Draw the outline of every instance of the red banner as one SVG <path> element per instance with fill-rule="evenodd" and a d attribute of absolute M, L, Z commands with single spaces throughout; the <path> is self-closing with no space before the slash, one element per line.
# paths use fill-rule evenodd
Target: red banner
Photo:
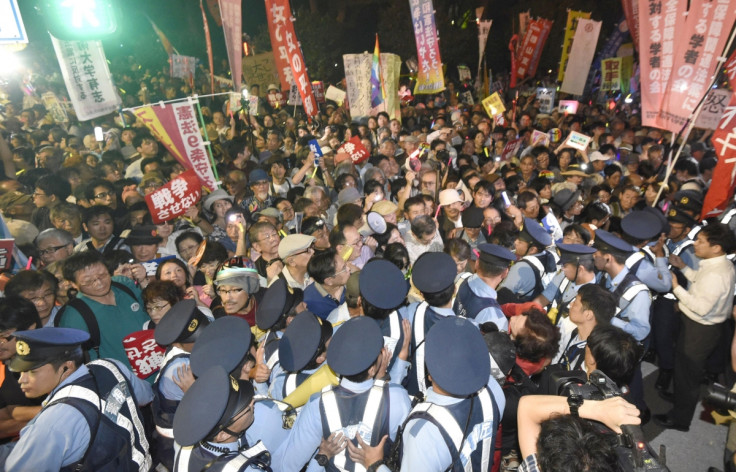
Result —
<path fill-rule="evenodd" d="M 162 187 L 144 197 L 153 220 L 153 224 L 160 224 L 182 215 L 190 207 L 198 202 L 201 197 L 201 187 L 198 177 L 194 170 L 188 170 L 166 184 Z"/>
<path fill-rule="evenodd" d="M 528 25 L 519 53 L 517 69 L 517 78 L 522 79 L 525 77 L 533 77 L 536 73 L 536 71 L 542 51 L 552 26 L 553 22 L 545 19 L 532 20 Z"/>
<path fill-rule="evenodd" d="M 731 201 L 736 183 L 736 94 L 733 94 L 729 103 L 717 128 L 711 138 L 715 148 L 718 160 L 709 189 L 705 197 L 701 217 L 703 219 L 720 214 Z"/>
<path fill-rule="evenodd" d="M 518 66 L 516 60 L 516 49 L 518 41 L 518 35 L 514 34 L 511 38 L 508 47 L 510 52 L 511 60 L 511 68 L 509 88 L 513 90 L 516 86 L 516 81 L 518 70 Z"/>
<path fill-rule="evenodd" d="M 344 153 L 349 155 L 351 160 L 355 164 L 359 164 L 365 161 L 369 156 L 367 149 L 362 144 L 359 136 L 354 136 L 344 144 L 336 151 L 339 153 Z"/>
<path fill-rule="evenodd" d="M 165 352 L 165 348 L 157 344 L 154 338 L 154 329 L 148 329 L 132 333 L 123 339 L 123 345 L 130 364 L 134 373 L 141 379 L 145 379 L 158 372 L 163 362 Z"/>
<path fill-rule="evenodd" d="M 243 55 L 242 46 L 242 21 L 241 0 L 219 0 L 219 9 L 221 13 L 221 22 L 223 29 L 233 83 L 233 90 L 240 91 L 242 72 L 242 59 Z"/>
<path fill-rule="evenodd" d="M 735 49 L 731 56 L 729 57 L 724 66 L 726 70 L 726 74 L 730 85 L 732 89 L 736 88 L 736 51 Z"/>
<path fill-rule="evenodd" d="M 216 180 L 201 136 L 195 115 L 195 111 L 192 104 L 186 101 L 165 105 L 148 105 L 134 109 L 134 114 L 143 121 L 152 133 L 185 168 L 194 170 L 202 185 L 211 191 L 217 188 Z"/>
<path fill-rule="evenodd" d="M 265 0 L 269 30 L 274 56 L 282 85 L 282 90 L 289 90 L 292 83 L 298 85 L 304 111 L 310 119 L 317 114 L 318 110 L 301 49 L 295 33 L 289 0 Z"/>
<path fill-rule="evenodd" d="M 214 72 L 213 55 L 211 39 L 209 27 L 207 19 L 202 0 L 200 0 L 200 9 L 202 14 L 208 57 L 210 75 L 211 89 L 211 93 L 215 93 L 214 90 Z"/>
<path fill-rule="evenodd" d="M 637 0 L 622 0 L 622 5 L 628 28 L 632 38 L 634 46 L 638 49 L 639 41 L 639 16 Z"/>

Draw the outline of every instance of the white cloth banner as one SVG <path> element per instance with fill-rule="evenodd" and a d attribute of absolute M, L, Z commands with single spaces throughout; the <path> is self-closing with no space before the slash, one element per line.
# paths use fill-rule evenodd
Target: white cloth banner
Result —
<path fill-rule="evenodd" d="M 573 41 L 567 65 L 563 82 L 559 91 L 575 95 L 582 95 L 594 55 L 602 23 L 597 21 L 581 18 L 580 17 Z"/>
<path fill-rule="evenodd" d="M 371 86 L 370 82 L 372 62 L 372 54 L 365 53 L 363 54 L 349 54 L 343 55 L 344 68 L 346 76 L 347 96 L 350 108 L 350 113 L 353 118 L 370 116 L 371 108 Z"/>
<path fill-rule="evenodd" d="M 492 24 L 492 20 L 485 20 L 479 22 L 479 58 L 477 72 L 478 70 L 478 76 L 480 76 L 481 67 L 482 59 L 483 59 L 486 47 L 488 35 Z"/>
<path fill-rule="evenodd" d="M 191 164 L 193 169 L 204 186 L 211 190 L 217 188 L 217 182 L 214 176 L 213 171 L 207 156 L 207 151 L 200 132 L 199 131 L 194 104 L 191 98 L 186 101 L 182 101 L 171 104 L 179 131 L 185 157 Z"/>
<path fill-rule="evenodd" d="M 721 119 L 724 115 L 726 109 L 731 99 L 732 92 L 725 89 L 711 89 L 706 98 L 701 111 L 695 123 L 695 127 L 712 130 L 716 130 Z"/>
<path fill-rule="evenodd" d="M 79 121 L 85 121 L 111 113 L 117 110 L 122 102 L 113 84 L 101 41 L 70 41 L 60 40 L 51 36 L 52 42 L 57 56 L 68 93 Z"/>
<path fill-rule="evenodd" d="M 220 0 L 219 4 L 222 21 L 223 32 L 225 37 L 226 48 L 231 69 L 232 78 L 234 83 L 234 90 L 239 91 L 240 89 L 242 73 L 242 59 L 243 55 L 242 44 L 242 23 L 241 0 Z"/>

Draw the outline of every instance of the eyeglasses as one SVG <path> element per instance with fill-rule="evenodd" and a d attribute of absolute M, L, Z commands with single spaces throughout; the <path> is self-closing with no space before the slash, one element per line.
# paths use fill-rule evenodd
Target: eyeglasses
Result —
<path fill-rule="evenodd" d="M 314 245 L 312 244 L 307 248 L 299 252 L 290 255 L 293 257 L 293 256 L 297 256 L 306 253 L 313 253 L 314 251 Z"/>
<path fill-rule="evenodd" d="M 241 288 L 238 288 L 227 290 L 218 287 L 217 292 L 220 297 L 223 297 L 232 294 L 236 296 L 245 290 Z"/>
<path fill-rule="evenodd" d="M 347 243 L 347 245 L 357 247 L 363 246 L 364 242 L 363 242 L 362 238 L 360 238 L 354 242 L 351 243 Z"/>
<path fill-rule="evenodd" d="M 346 264 L 344 268 L 340 271 L 336 272 L 332 277 L 336 277 L 346 272 L 346 271 L 350 271 L 350 267 Z"/>
<path fill-rule="evenodd" d="M 46 197 L 49 195 L 42 193 L 38 193 L 40 192 L 36 191 L 32 194 L 32 197 Z"/>
<path fill-rule="evenodd" d="M 95 195 L 94 196 L 95 199 L 104 199 L 106 198 L 115 195 L 111 192 L 102 192 Z"/>
<path fill-rule="evenodd" d="M 258 241 L 257 242 L 268 240 L 278 239 L 278 234 L 275 232 L 267 234 Z"/>
<path fill-rule="evenodd" d="M 84 282 L 80 282 L 77 284 L 81 287 L 85 287 L 94 285 L 99 282 L 100 284 L 104 284 L 109 278 L 110 280 L 110 274 L 106 272 L 97 276 L 97 277 Z"/>
<path fill-rule="evenodd" d="M 43 249 L 39 250 L 39 254 L 42 256 L 53 254 L 63 248 L 67 247 L 69 245 L 67 244 L 63 244 L 65 245 L 55 246 L 51 246 L 45 249 Z"/>
<path fill-rule="evenodd" d="M 157 305 L 147 305 L 146 308 L 149 313 L 161 311 L 163 309 L 167 306 L 171 305 L 167 302 Z"/>
<path fill-rule="evenodd" d="M 36 304 L 47 301 L 49 299 L 54 297 L 56 293 L 52 292 L 47 292 L 38 297 L 28 298 L 28 300 L 35 304 Z"/>

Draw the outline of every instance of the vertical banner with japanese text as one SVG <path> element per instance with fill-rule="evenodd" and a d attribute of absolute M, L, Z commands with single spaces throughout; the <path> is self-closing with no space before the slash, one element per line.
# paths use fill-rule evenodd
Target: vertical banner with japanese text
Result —
<path fill-rule="evenodd" d="M 584 91 L 587 75 L 591 65 L 599 36 L 602 22 L 582 18 L 579 20 L 571 50 L 569 56 L 564 78 L 560 91 L 576 95 L 582 95 Z"/>
<path fill-rule="evenodd" d="M 117 93 L 109 70 L 101 41 L 70 41 L 60 40 L 51 36 L 52 43 L 54 47 L 68 93 L 76 114 L 79 121 L 85 121 L 111 113 L 117 110 L 121 103 L 121 99 Z"/>
<path fill-rule="evenodd" d="M 214 93 L 214 85 L 215 81 L 214 76 L 215 72 L 214 69 L 213 54 L 211 38 L 209 27 L 207 19 L 202 0 L 200 0 L 200 8 L 202 16 L 203 23 L 203 27 L 205 36 L 208 59 L 210 75 L 210 79 L 211 93 Z"/>
<path fill-rule="evenodd" d="M 661 127 L 673 132 L 679 132 L 685 125 L 699 103 L 707 93 L 720 56 L 725 53 L 723 49 L 736 19 L 736 11 L 731 0 L 691 0 L 684 30 L 676 30 L 674 56 L 672 71 L 662 104 L 660 118 Z"/>
<path fill-rule="evenodd" d="M 608 58 L 601 61 L 601 81 L 600 90 L 606 91 L 621 90 L 622 68 L 622 63 L 623 59 L 619 57 Z"/>
<path fill-rule="evenodd" d="M 226 47 L 234 85 L 234 90 L 239 91 L 241 83 L 242 63 L 242 23 L 241 0 L 219 0 L 219 7 Z"/>
<path fill-rule="evenodd" d="M 675 45 L 675 34 L 683 31 L 687 0 L 638 0 L 639 24 L 639 43 L 641 88 L 642 122 L 643 126 L 662 127 L 659 119 L 661 106 L 673 66 Z"/>
<path fill-rule="evenodd" d="M 586 12 L 569 10 L 568 14 L 565 32 L 563 40 L 562 52 L 558 74 L 558 81 L 563 81 L 566 68 L 569 57 L 569 55 L 573 42 L 579 19 L 589 19 L 591 14 Z"/>
<path fill-rule="evenodd" d="M 635 45 L 638 46 L 639 34 L 639 9 L 638 0 L 622 0 L 622 6 L 628 29 Z"/>
<path fill-rule="evenodd" d="M 184 172 L 163 186 L 151 193 L 145 196 L 145 200 L 152 218 L 154 224 L 160 224 L 184 214 L 188 208 L 197 203 L 201 197 L 202 189 L 197 173 L 192 169 Z"/>
<path fill-rule="evenodd" d="M 268 23 L 272 46 L 283 89 L 288 90 L 292 82 L 297 85 L 302 101 L 305 113 L 310 119 L 318 113 L 318 109 L 312 89 L 302 51 L 295 33 L 289 0 L 265 0 Z M 287 76 L 286 69 L 287 64 L 289 68 L 289 73 Z"/>
<path fill-rule="evenodd" d="M 724 65 L 729 83 L 732 88 L 736 88 L 736 50 L 735 49 Z"/>
<path fill-rule="evenodd" d="M 432 0 L 409 0 L 417 50 L 418 66 L 417 80 L 413 94 L 431 94 L 443 91 L 445 87 L 433 6 Z"/>
<path fill-rule="evenodd" d="M 736 94 L 733 94 L 720 122 L 711 139 L 718 157 L 718 161 L 714 171 L 710 187 L 705 197 L 701 215 L 701 219 L 703 219 L 720 214 L 731 201 L 736 183 Z"/>
<path fill-rule="evenodd" d="M 343 60 L 347 93 L 347 100 L 349 104 L 351 117 L 356 118 L 370 116 L 372 111 L 371 102 L 371 77 L 372 55 L 368 53 L 343 55 Z M 392 119 L 400 119 L 400 103 L 398 95 L 401 61 L 400 56 L 390 53 L 380 53 L 380 60 L 381 75 L 385 90 L 385 110 Z"/>
<path fill-rule="evenodd" d="M 133 109 L 134 114 L 144 122 L 151 132 L 186 169 L 193 169 L 199 178 L 201 185 L 212 191 L 217 188 L 216 180 L 202 139 L 193 105 L 187 101 L 164 105 L 149 105 Z"/>
<path fill-rule="evenodd" d="M 705 129 L 716 130 L 721 120 L 733 94 L 731 91 L 724 89 L 711 89 L 707 95 L 701 111 L 695 123 L 695 127 Z"/>
<path fill-rule="evenodd" d="M 522 45 L 519 51 L 519 56 L 517 60 L 517 77 L 521 79 L 525 77 L 533 77 L 536 73 L 537 68 L 541 54 L 552 26 L 553 22 L 545 19 L 531 20 L 528 24 Z"/>
<path fill-rule="evenodd" d="M 488 37 L 492 24 L 492 20 L 483 20 L 478 23 L 479 32 L 478 30 L 479 44 L 479 59 L 478 64 L 477 75 L 480 77 L 481 65 L 485 52 Z"/>

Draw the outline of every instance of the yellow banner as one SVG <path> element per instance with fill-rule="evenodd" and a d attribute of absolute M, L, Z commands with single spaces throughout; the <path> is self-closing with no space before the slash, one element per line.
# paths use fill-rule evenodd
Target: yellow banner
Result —
<path fill-rule="evenodd" d="M 603 91 L 612 91 L 621 89 L 622 73 L 622 58 L 618 57 L 613 58 L 608 58 L 601 61 L 601 84 L 600 89 Z"/>
<path fill-rule="evenodd" d="M 558 81 L 561 82 L 563 81 L 570 51 L 579 19 L 590 19 L 591 13 L 569 10 L 568 15 L 565 33 L 563 41 L 562 52 L 558 74 Z"/>
<path fill-rule="evenodd" d="M 498 115 L 503 113 L 506 109 L 504 104 L 497 91 L 493 93 L 482 101 L 482 104 L 487 114 L 492 118 Z"/>

